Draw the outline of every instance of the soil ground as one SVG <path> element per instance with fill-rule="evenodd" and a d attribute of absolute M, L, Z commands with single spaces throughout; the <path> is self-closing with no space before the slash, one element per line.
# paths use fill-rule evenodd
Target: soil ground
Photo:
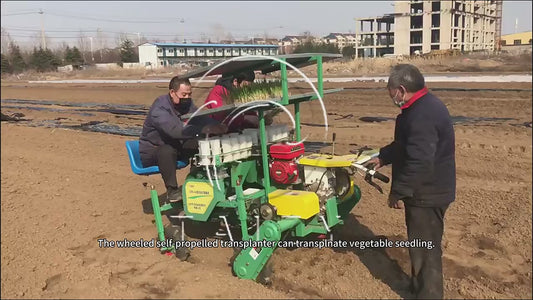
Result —
<path fill-rule="evenodd" d="M 15 122 L 1 122 L 1 298 L 348 298 L 391 298 L 410 297 L 407 287 L 410 272 L 408 251 L 404 248 L 374 249 L 278 249 L 272 258 L 275 274 L 272 286 L 268 287 L 232 276 L 228 265 L 231 249 L 195 249 L 190 262 L 180 262 L 176 258 L 162 255 L 154 248 L 122 249 L 99 248 L 97 240 L 152 239 L 156 233 L 152 215 L 146 209 L 149 204 L 149 192 L 141 183 L 150 181 L 162 194 L 165 190 L 160 176 L 140 177 L 131 172 L 124 142 L 133 137 L 58 128 L 31 127 Z M 456 124 L 457 199 L 446 212 L 443 257 L 446 298 L 532 298 L 532 201 L 532 161 L 531 132 L 532 96 L 531 83 L 430 83 L 429 88 L 450 88 L 526 89 L 522 91 L 460 91 L 438 90 L 433 92 L 445 102 L 452 116 L 479 118 L 512 118 L 508 120 L 488 119 Z M 358 119 L 366 116 L 394 118 L 398 113 L 385 90 L 348 89 L 325 97 L 329 123 L 328 140 L 334 131 L 337 136 L 336 153 L 341 154 L 360 146 L 379 147 L 392 141 L 394 121 L 368 123 Z M 112 84 L 44 85 L 2 82 L 1 99 L 50 100 L 75 103 L 140 104 L 149 107 L 156 97 L 167 92 L 166 84 Z M 394 240 L 406 240 L 404 211 L 387 208 L 386 201 L 389 185 L 382 184 L 385 194 L 381 194 L 358 177 L 356 182 L 362 189 L 362 198 L 342 228 L 339 239 L 364 239 L 384 236 Z M 22 108 L 5 108 L 11 104 L 2 102 L 2 114 L 23 113 L 26 120 L 54 120 L 63 124 L 78 124 L 102 120 L 121 126 L 142 125 L 144 115 L 133 115 L 128 118 L 106 112 L 96 112 L 91 116 L 69 112 L 31 110 L 27 107 L 46 107 L 41 105 L 27 105 Z M 310 141 L 322 142 L 324 138 L 323 116 L 318 103 L 302 105 L 303 134 Z M 383 83 L 348 83 L 344 84 L 327 84 L 326 88 L 383 87 Z M 205 86 L 195 89 L 193 98 L 202 103 L 209 89 Z M 180 169 L 178 178 L 182 181 L 187 171 Z M 285 117 L 279 116 L 277 122 L 288 122 Z M 382 170 L 390 176 L 390 166 Z M 71 109 L 55 105 L 47 107 Z"/>

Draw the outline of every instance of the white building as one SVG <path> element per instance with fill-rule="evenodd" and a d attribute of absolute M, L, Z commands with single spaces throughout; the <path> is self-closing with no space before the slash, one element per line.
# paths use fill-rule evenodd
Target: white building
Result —
<path fill-rule="evenodd" d="M 278 55 L 278 45 L 263 45 L 241 44 L 195 44 L 165 43 L 145 43 L 138 46 L 139 56 L 139 62 L 141 66 L 163 67 L 185 62 L 196 62 L 205 61 L 213 59 L 220 59 L 245 55 Z"/>

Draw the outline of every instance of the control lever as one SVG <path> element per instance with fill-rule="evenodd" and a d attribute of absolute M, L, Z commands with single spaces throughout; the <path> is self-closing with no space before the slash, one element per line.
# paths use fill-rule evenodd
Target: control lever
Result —
<path fill-rule="evenodd" d="M 365 177 L 365 181 L 375 188 L 382 194 L 383 194 L 383 190 L 382 189 L 379 185 L 372 181 L 372 175 L 371 175 L 367 173 Z"/>
<path fill-rule="evenodd" d="M 361 170 L 366 173 L 365 177 L 365 181 L 375 188 L 381 193 L 383 194 L 383 191 L 381 187 L 371 180 L 374 177 L 381 181 L 385 183 L 389 183 L 389 178 L 386 176 L 370 168 L 368 168 L 360 164 L 354 163 L 352 163 L 352 166 L 356 168 Z"/>
<path fill-rule="evenodd" d="M 336 133 L 333 133 L 332 140 L 332 156 L 334 156 L 335 144 L 336 137 Z"/>

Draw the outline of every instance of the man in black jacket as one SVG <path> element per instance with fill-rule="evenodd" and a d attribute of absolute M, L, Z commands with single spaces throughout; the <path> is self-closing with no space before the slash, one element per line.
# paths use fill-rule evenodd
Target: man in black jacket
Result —
<path fill-rule="evenodd" d="M 443 298 L 442 256 L 441 243 L 444 225 L 444 214 L 450 203 L 455 200 L 456 184 L 455 153 L 455 141 L 453 125 L 447 108 L 437 97 L 428 92 L 423 75 L 414 65 L 400 64 L 393 68 L 389 78 L 387 87 L 394 104 L 401 108 L 401 113 L 397 116 L 393 143 L 380 149 L 379 157 L 370 161 L 377 169 L 385 165 L 392 164 L 392 183 L 389 199 L 389 206 L 400 210 L 405 206 L 405 217 L 409 241 L 417 239 L 432 242 L 432 247 L 420 248 L 409 248 L 412 270 L 412 278 L 411 289 L 417 298 L 432 299 Z"/>
<path fill-rule="evenodd" d="M 181 116 L 196 111 L 197 107 L 192 102 L 192 94 L 191 85 L 188 79 L 182 79 L 176 76 L 169 82 L 169 93 L 158 97 L 152 105 L 145 120 L 139 143 L 139 150 L 143 166 L 158 166 L 167 190 L 167 200 L 173 202 L 181 200 L 181 190 L 178 186 L 176 175 L 176 162 L 178 158 L 187 159 L 198 151 L 198 146 L 196 140 L 201 134 L 221 134 L 226 132 L 227 127 L 206 116 L 196 116 L 186 124 Z"/>

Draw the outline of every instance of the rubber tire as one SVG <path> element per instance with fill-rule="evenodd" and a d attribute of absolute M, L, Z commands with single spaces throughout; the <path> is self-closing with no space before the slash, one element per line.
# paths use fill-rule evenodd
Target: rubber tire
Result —
<path fill-rule="evenodd" d="M 234 270 L 233 267 L 236 257 L 238 256 L 243 249 L 239 248 L 233 248 L 233 254 L 229 260 L 229 267 L 230 265 L 232 275 L 236 277 L 237 275 Z"/>
<path fill-rule="evenodd" d="M 174 241 L 181 240 L 181 227 L 179 226 L 166 225 L 164 228 L 165 236 L 168 239 L 172 238 Z M 181 261 L 187 261 L 191 254 L 191 252 L 189 248 L 176 248 L 178 249 L 174 249 L 174 253 L 177 258 Z M 187 238 L 185 235 L 185 240 L 187 240 Z"/>
<path fill-rule="evenodd" d="M 270 286 L 272 284 L 274 275 L 273 266 L 271 260 L 273 258 L 269 258 L 268 262 L 267 263 L 263 268 L 256 278 L 256 282 L 266 286 Z"/>

